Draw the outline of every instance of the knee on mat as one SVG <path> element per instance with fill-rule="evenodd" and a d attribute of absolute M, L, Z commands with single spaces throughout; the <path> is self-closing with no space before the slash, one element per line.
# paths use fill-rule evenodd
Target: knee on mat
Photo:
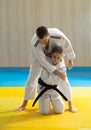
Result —
<path fill-rule="evenodd" d="M 43 114 L 47 115 L 48 113 L 49 115 L 50 111 L 49 109 L 40 109 L 40 113 Z"/>
<path fill-rule="evenodd" d="M 64 112 L 65 110 L 65 106 L 62 107 L 55 110 L 55 113 L 60 114 Z"/>

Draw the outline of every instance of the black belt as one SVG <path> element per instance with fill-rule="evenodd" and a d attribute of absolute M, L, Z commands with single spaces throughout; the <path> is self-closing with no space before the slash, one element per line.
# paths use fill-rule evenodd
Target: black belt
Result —
<path fill-rule="evenodd" d="M 54 89 L 56 91 L 62 96 L 65 101 L 69 100 L 63 95 L 63 94 L 57 87 L 57 85 L 49 85 L 43 82 L 43 81 L 40 77 L 38 80 L 38 83 L 44 87 L 45 87 L 38 95 L 35 99 L 32 105 L 33 107 L 37 101 L 46 91 L 50 89 Z"/>

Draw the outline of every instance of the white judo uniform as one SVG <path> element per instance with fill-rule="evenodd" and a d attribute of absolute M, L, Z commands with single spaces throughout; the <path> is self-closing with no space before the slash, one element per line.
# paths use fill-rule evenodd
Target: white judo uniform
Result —
<path fill-rule="evenodd" d="M 57 69 L 56 67 L 49 63 L 46 59 L 46 55 L 45 55 L 43 50 L 44 48 L 44 46 L 38 41 L 38 37 L 35 35 L 37 34 L 35 34 L 32 39 L 31 44 L 32 42 L 32 50 L 31 63 L 31 67 L 29 76 L 26 84 L 25 91 L 24 100 L 34 99 L 35 94 L 37 86 L 37 80 L 39 76 L 42 69 L 43 68 L 45 68 L 50 74 Z M 67 37 L 59 30 L 55 28 L 49 28 L 48 31 L 50 35 L 49 51 L 51 52 L 51 49 L 56 45 L 61 46 L 63 49 L 64 54 L 69 58 L 67 59 L 73 59 L 75 58 L 75 54 L 71 44 Z M 64 95 L 68 98 L 69 102 L 71 100 L 71 96 L 70 87 L 64 85 L 67 80 L 60 83 L 60 89 Z"/>
<path fill-rule="evenodd" d="M 51 89 L 49 90 L 47 90 L 39 99 L 39 107 L 40 111 L 42 114 L 46 114 L 50 113 L 50 102 L 52 103 L 53 109 L 55 113 L 63 113 L 65 109 L 65 106 L 62 99 L 61 100 L 60 96 L 55 90 Z M 41 77 L 42 81 L 48 85 L 58 85 L 57 88 L 60 89 L 60 85 L 63 81 L 64 83 L 64 87 L 65 86 L 69 87 L 69 83 L 68 81 L 64 82 L 63 80 L 61 80 L 59 76 L 53 73 L 50 73 L 44 69 L 43 69 L 41 73 Z M 64 61 L 64 59 L 61 61 L 56 65 L 54 66 L 62 72 L 65 72 L 66 74 L 66 69 Z M 38 93 L 39 93 L 46 87 L 41 86 L 43 85 L 38 84 Z M 49 63 L 51 63 L 51 58 L 48 58 Z"/>

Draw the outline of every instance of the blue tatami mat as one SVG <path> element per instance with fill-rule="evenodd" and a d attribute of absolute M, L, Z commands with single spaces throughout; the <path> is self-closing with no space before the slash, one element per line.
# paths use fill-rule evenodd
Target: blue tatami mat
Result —
<path fill-rule="evenodd" d="M 13 67 L 3 68 L 4 67 L 0 68 L 0 86 L 6 86 L 4 87 L 8 86 L 6 87 L 10 86 L 8 87 L 13 86 L 25 86 L 26 81 L 28 77 L 29 72 L 29 68 L 27 67 Z"/>
<path fill-rule="evenodd" d="M 29 71 L 29 67 L 10 67 L 6 68 L 2 67 L 0 69 L 0 86 L 17 86 L 15 87 L 20 86 L 25 86 L 26 81 L 28 77 Z M 91 86 L 91 67 L 74 67 L 70 70 L 67 69 L 67 72 L 68 78 L 72 87 L 77 86 L 75 87 L 79 86 L 77 87 L 81 86 L 83 87 L 85 86 L 89 86 L 87 87 Z"/>
<path fill-rule="evenodd" d="M 74 67 L 70 70 L 67 69 L 67 72 L 68 78 L 70 82 L 71 86 L 75 86 L 78 87 L 76 86 L 80 87 L 78 86 L 82 87 L 86 87 L 85 86 L 91 87 L 91 67 Z"/>

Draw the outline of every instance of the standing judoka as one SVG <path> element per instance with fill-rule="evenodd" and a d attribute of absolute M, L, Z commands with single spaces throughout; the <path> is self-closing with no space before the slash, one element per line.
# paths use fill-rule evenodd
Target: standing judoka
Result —
<path fill-rule="evenodd" d="M 31 42 L 32 44 L 32 52 L 31 67 L 29 76 L 26 84 L 25 91 L 24 99 L 23 104 L 15 111 L 19 111 L 24 110 L 27 104 L 28 100 L 33 99 L 34 99 L 35 94 L 37 86 L 37 82 L 38 76 L 39 76 L 42 69 L 42 67 L 46 69 L 49 73 L 54 73 L 58 75 L 62 80 L 64 80 L 66 79 L 66 75 L 59 70 L 55 67 L 50 64 L 46 59 L 46 55 L 50 55 L 51 49 L 52 48 L 56 45 L 58 45 L 62 47 L 64 52 L 68 58 L 68 68 L 70 68 L 71 69 L 73 65 L 73 60 L 75 57 L 75 55 L 72 47 L 70 42 L 66 36 L 59 30 L 55 28 L 53 28 L 47 29 L 46 27 L 42 26 L 37 28 L 36 33 L 33 37 Z M 69 87 L 63 87 L 63 84 L 60 84 L 60 89 L 61 87 L 62 92 L 68 99 L 68 103 L 70 111 L 75 112 L 76 112 L 76 109 L 73 107 L 72 102 L 71 94 L 70 89 Z"/>

